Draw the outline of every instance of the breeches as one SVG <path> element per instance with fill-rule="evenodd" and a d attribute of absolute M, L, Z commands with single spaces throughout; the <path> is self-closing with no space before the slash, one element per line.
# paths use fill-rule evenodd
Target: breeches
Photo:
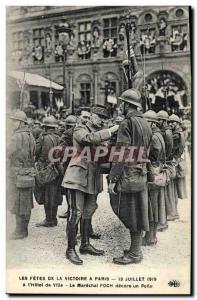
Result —
<path fill-rule="evenodd" d="M 97 205 L 96 201 L 97 199 L 97 195 L 87 194 L 78 190 L 70 190 L 72 189 L 68 190 L 68 197 L 69 207 L 68 214 L 69 212 L 68 218 L 68 222 L 74 224 L 72 225 L 77 225 L 81 217 L 85 219 L 90 219 L 96 210 L 97 209 Z"/>

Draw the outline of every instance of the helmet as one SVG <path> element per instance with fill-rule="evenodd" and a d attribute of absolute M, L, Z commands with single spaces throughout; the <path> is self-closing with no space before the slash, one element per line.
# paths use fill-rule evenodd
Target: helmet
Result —
<path fill-rule="evenodd" d="M 121 100 L 133 105 L 137 107 L 142 108 L 141 103 L 141 96 L 140 92 L 136 89 L 132 88 L 133 89 L 129 89 L 123 92 L 119 98 Z"/>
<path fill-rule="evenodd" d="M 179 117 L 177 115 L 173 114 L 169 117 L 170 122 L 171 121 L 175 121 L 173 122 L 181 123 L 181 121 Z"/>
<path fill-rule="evenodd" d="M 43 126 L 48 127 L 52 127 L 56 128 L 58 127 L 58 123 L 57 119 L 53 116 L 48 116 L 44 118 L 43 121 Z"/>
<path fill-rule="evenodd" d="M 16 110 L 10 117 L 11 119 L 21 121 L 27 124 L 28 124 L 27 116 L 26 116 L 25 112 L 20 110 Z"/>
<path fill-rule="evenodd" d="M 156 113 L 156 112 L 153 111 L 153 110 L 149 110 L 143 114 L 144 118 L 148 120 L 149 121 L 158 122 L 158 117 Z"/>
<path fill-rule="evenodd" d="M 158 112 L 157 115 L 158 119 L 165 120 L 169 120 L 169 116 L 167 112 L 163 110 L 162 110 Z"/>
<path fill-rule="evenodd" d="M 77 121 L 77 117 L 73 115 L 70 115 L 64 120 L 66 125 L 69 126 L 75 126 Z"/>

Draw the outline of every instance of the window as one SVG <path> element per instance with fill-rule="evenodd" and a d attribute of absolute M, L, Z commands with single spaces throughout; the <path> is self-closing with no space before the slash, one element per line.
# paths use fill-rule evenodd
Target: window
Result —
<path fill-rule="evenodd" d="M 181 51 L 187 51 L 188 49 L 188 32 L 187 25 L 175 25 L 177 26 L 172 26 L 172 33 L 170 39 L 171 50 L 172 52 Z"/>
<path fill-rule="evenodd" d="M 44 31 L 45 30 L 41 28 L 39 29 L 34 29 L 33 32 L 33 42 L 35 47 L 38 46 L 45 46 Z"/>
<path fill-rule="evenodd" d="M 103 32 L 104 38 L 104 40 L 111 39 L 117 39 L 117 18 L 115 17 L 116 18 L 105 19 L 103 20 L 104 24 Z"/>
<path fill-rule="evenodd" d="M 18 31 L 20 32 L 14 32 L 12 36 L 13 46 L 13 50 L 23 50 L 23 43 L 24 35 L 23 31 Z"/>
<path fill-rule="evenodd" d="M 151 22 L 152 20 L 152 15 L 149 13 L 148 12 L 145 16 L 145 21 L 147 22 Z"/>
<path fill-rule="evenodd" d="M 81 105 L 88 105 L 90 104 L 91 88 L 91 83 L 80 83 L 80 87 L 81 101 Z"/>
<path fill-rule="evenodd" d="M 184 11 L 181 9 L 177 9 L 176 13 L 176 17 L 179 18 L 183 16 L 184 15 Z"/>
<path fill-rule="evenodd" d="M 82 41 L 90 41 L 91 39 L 91 22 L 83 22 L 85 23 L 80 23 L 79 26 L 79 39 L 80 43 Z"/>
<path fill-rule="evenodd" d="M 103 31 L 104 40 L 103 47 L 103 56 L 106 57 L 115 57 L 117 54 L 117 30 L 118 32 L 117 23 L 117 18 L 115 17 L 116 18 L 105 19 L 103 20 L 104 24 Z"/>
<path fill-rule="evenodd" d="M 156 43 L 155 32 L 155 28 L 147 28 L 149 29 L 145 29 L 141 30 L 140 43 L 140 50 L 142 55 L 149 54 L 154 54 L 155 52 Z"/>

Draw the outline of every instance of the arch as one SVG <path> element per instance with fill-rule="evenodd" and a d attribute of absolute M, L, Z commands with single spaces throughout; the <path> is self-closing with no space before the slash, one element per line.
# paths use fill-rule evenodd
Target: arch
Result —
<path fill-rule="evenodd" d="M 186 79 L 185 74 L 184 74 L 178 70 L 171 69 L 169 66 L 168 68 L 161 70 L 161 68 L 157 68 L 153 71 L 146 75 L 145 77 L 146 83 L 148 79 L 151 78 L 154 73 L 162 72 L 163 71 L 167 73 L 170 72 L 170 73 L 174 73 L 174 75 L 178 77 L 183 81 L 185 86 L 188 91 L 191 87 L 189 81 Z M 141 90 L 143 86 L 143 78 L 144 77 L 140 76 L 141 77 L 136 84 L 136 88 L 137 88 Z M 183 78 L 184 76 L 184 80 Z"/>
<path fill-rule="evenodd" d="M 185 7 L 177 7 L 179 6 L 175 7 L 169 10 L 169 20 L 176 20 L 176 19 L 180 21 L 183 19 L 184 19 L 189 17 L 189 13 L 187 8 Z M 179 9 L 183 10 L 183 15 L 181 17 L 177 17 L 176 14 L 177 10 L 181 10 Z"/>
<path fill-rule="evenodd" d="M 157 14 L 154 10 L 150 9 L 145 11 L 144 11 L 141 13 L 140 13 L 138 18 L 137 25 L 142 25 L 156 23 L 157 21 Z M 152 20 L 149 22 L 148 23 L 145 19 L 145 17 L 148 13 L 149 14 L 152 16 Z"/>
<path fill-rule="evenodd" d="M 105 81 L 118 81 L 119 79 L 118 75 L 116 73 L 110 72 L 108 72 L 104 74 L 103 79 Z"/>
<path fill-rule="evenodd" d="M 163 70 L 159 69 L 155 70 L 146 76 L 146 95 L 149 103 L 155 111 L 162 109 L 167 109 L 172 112 L 177 112 L 178 114 L 179 109 L 184 109 L 184 107 L 187 107 L 190 102 L 190 95 L 189 90 L 190 92 L 189 86 L 182 74 L 173 70 L 165 69 Z M 142 80 L 138 86 L 138 87 L 142 92 L 144 89 L 144 84 Z"/>
<path fill-rule="evenodd" d="M 90 75 L 88 74 L 82 73 L 84 74 L 80 74 L 77 78 L 76 81 L 79 82 L 92 82 L 92 79 Z"/>

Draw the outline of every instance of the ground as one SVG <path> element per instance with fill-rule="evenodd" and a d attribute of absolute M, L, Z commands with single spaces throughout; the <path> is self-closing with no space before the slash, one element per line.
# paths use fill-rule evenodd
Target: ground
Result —
<path fill-rule="evenodd" d="M 95 231 L 101 234 L 101 239 L 96 241 L 92 240 L 93 245 L 105 251 L 105 256 L 101 257 L 96 257 L 88 255 L 81 256 L 84 261 L 84 266 L 73 266 L 65 257 L 66 243 L 66 219 L 58 219 L 58 227 L 49 228 L 35 227 L 36 223 L 44 219 L 44 213 L 43 206 L 39 206 L 35 201 L 29 226 L 29 235 L 27 239 L 14 241 L 10 240 L 7 243 L 7 265 L 8 269 L 16 268 L 17 269 L 47 269 L 66 270 L 70 274 L 75 270 L 95 270 L 95 268 L 100 271 L 111 270 L 115 270 L 121 273 L 132 269 L 132 273 L 144 271 L 144 275 L 151 270 L 158 273 L 168 270 L 177 270 L 185 266 L 188 271 L 190 256 L 190 204 L 189 196 L 187 199 L 179 200 L 178 207 L 180 219 L 169 223 L 169 227 L 167 231 L 158 233 L 158 245 L 151 247 L 143 247 L 143 254 L 144 258 L 141 264 L 129 266 L 117 266 L 112 263 L 112 258 L 123 254 L 123 249 L 130 247 L 128 230 L 121 223 L 111 209 L 106 181 L 104 178 L 104 191 L 98 196 L 98 208 L 93 218 L 93 226 Z M 8 235 L 14 228 L 14 217 L 8 213 L 7 219 Z M 58 214 L 63 213 L 66 209 L 65 199 L 63 205 L 59 207 Z M 189 186 L 190 179 L 187 175 L 187 185 L 189 194 Z M 77 252 L 80 243 L 78 238 Z"/>

